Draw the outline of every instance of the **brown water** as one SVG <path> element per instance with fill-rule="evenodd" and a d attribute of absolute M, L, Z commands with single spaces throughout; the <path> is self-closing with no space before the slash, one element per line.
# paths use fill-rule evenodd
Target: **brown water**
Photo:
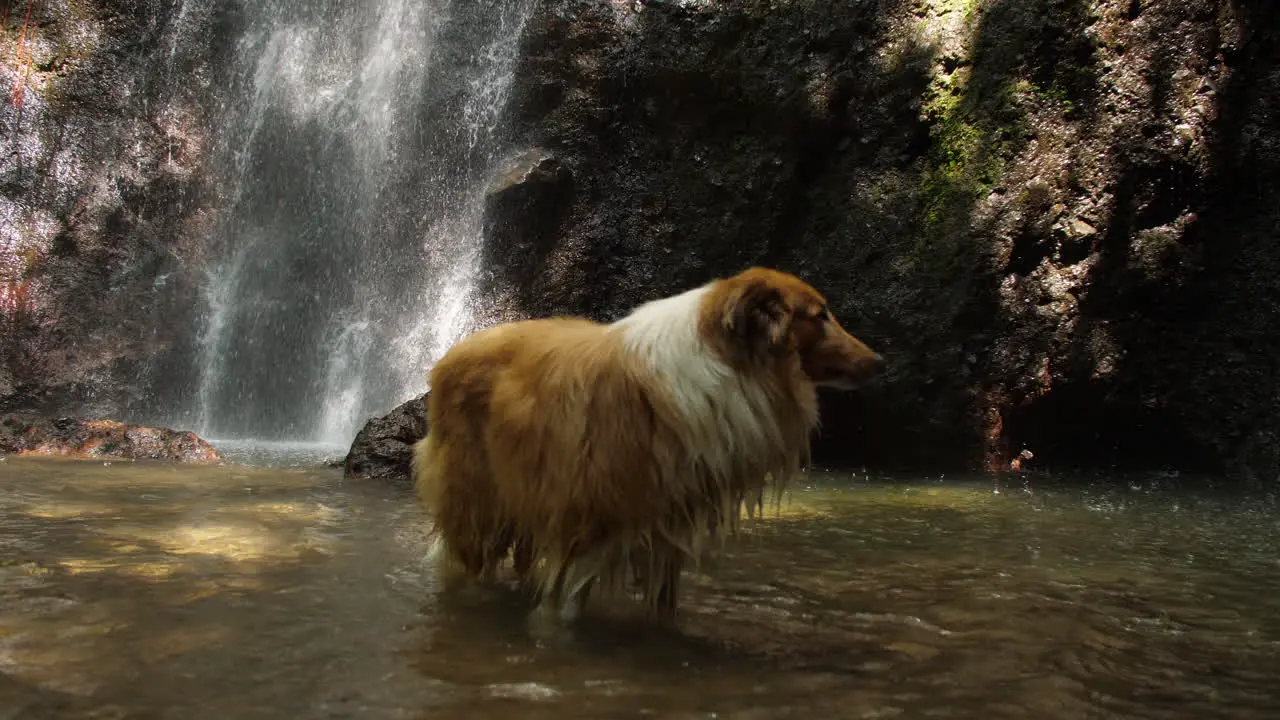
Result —
<path fill-rule="evenodd" d="M 990 480 L 891 482 L 832 475 L 813 476 L 778 516 L 756 524 L 708 578 L 690 579 L 679 631 L 649 630 L 616 607 L 559 636 L 531 633 L 524 605 L 510 591 L 470 591 L 442 598 L 424 559 L 424 520 L 403 487 L 343 481 L 337 469 L 187 466 L 11 459 L 0 461 L 0 718 L 564 718 L 568 717 L 761 718 L 1272 718 L 1280 716 L 1280 520 L 1275 499 L 1177 490 L 1168 481 L 1112 482 L 1109 489 L 1031 485 L 995 490 Z"/>

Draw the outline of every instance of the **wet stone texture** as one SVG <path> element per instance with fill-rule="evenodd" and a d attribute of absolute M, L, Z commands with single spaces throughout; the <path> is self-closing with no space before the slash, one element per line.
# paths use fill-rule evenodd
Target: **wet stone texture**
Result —
<path fill-rule="evenodd" d="M 1280 41 L 1267 3 L 1200 0 L 1054 0 L 1031 4 L 1005 0 L 645 2 L 554 0 L 541 5 L 525 36 L 513 107 L 517 141 L 556 162 L 554 193 L 543 173 L 512 215 L 509 191 L 490 200 L 490 253 L 516 259 L 494 263 L 483 290 L 501 318 L 570 312 L 610 320 L 637 304 L 758 263 L 796 271 L 829 295 L 839 317 L 891 361 L 885 381 L 858 394 L 824 396 L 824 431 L 816 455 L 826 462 L 1002 469 L 1027 448 L 1036 467 L 1125 465 L 1223 469 L 1269 483 L 1280 471 L 1280 423 L 1275 376 L 1278 264 Z"/>
<path fill-rule="evenodd" d="M 189 463 L 214 463 L 221 459 L 217 451 L 209 444 L 191 432 L 126 424 L 109 420 L 87 420 L 71 418 L 50 419 L 27 415 L 0 414 L 0 454 L 94 458 L 162 460 Z"/>
<path fill-rule="evenodd" d="M 758 263 L 796 271 L 829 295 L 841 320 L 890 359 L 888 376 L 862 393 L 826 395 L 818 461 L 851 465 L 1003 468 L 1030 449 L 1032 468 L 1128 465 L 1228 471 L 1264 483 L 1280 476 L 1280 398 L 1276 386 L 1280 202 L 1280 27 L 1267 0 L 864 0 L 676 1 L 544 0 L 525 29 L 507 126 L 519 153 L 489 188 L 483 271 L 476 296 L 480 323 L 561 312 L 611 320 L 637 304 Z M 0 409 L 141 418 L 189 400 L 201 285 L 224 196 L 214 167 L 219 112 L 238 34 L 237 4 L 52 0 L 36 3 L 25 34 L 21 11 L 6 15 L 0 120 L 6 151 L 0 159 Z"/>
<path fill-rule="evenodd" d="M 233 4 L 173 3 L 166 0 L 51 0 L 6 3 L 0 69 L 0 132 L 5 151 L 0 154 L 0 408 L 92 415 L 144 412 L 182 395 L 180 372 L 195 335 L 191 329 L 217 192 L 208 164 L 215 141 L 208 132 L 219 102 L 234 10 Z"/>
<path fill-rule="evenodd" d="M 426 412 L 427 394 L 403 403 L 386 416 L 370 419 L 356 436 L 343 464 L 345 476 L 351 478 L 380 479 L 408 481 L 410 477 L 413 444 L 426 435 L 428 427 Z"/>

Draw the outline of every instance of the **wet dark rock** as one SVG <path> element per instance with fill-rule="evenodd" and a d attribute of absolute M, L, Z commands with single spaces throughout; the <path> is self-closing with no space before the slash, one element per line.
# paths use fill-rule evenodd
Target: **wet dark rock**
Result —
<path fill-rule="evenodd" d="M 526 289 L 535 292 L 523 279 L 538 276 L 554 259 L 551 254 L 557 246 L 557 234 L 573 193 L 573 178 L 570 170 L 544 148 L 533 148 L 512 159 L 491 184 L 485 197 L 485 234 L 488 241 L 483 253 L 483 266 L 489 286 L 515 289 L 516 295 L 509 300 L 506 314 L 500 309 L 491 310 L 491 317 L 481 318 L 482 323 L 520 318 L 516 307 L 524 308 L 537 301 Z"/>
<path fill-rule="evenodd" d="M 216 139 L 207 132 L 220 104 L 236 13 L 232 3 L 151 3 L 53 0 L 35 3 L 24 33 L 25 12 L 6 12 L 5 38 L 25 41 L 17 61 L 0 66 L 0 125 L 6 148 L 0 156 L 0 409 L 96 416 L 144 415 L 187 393 L 182 372 L 197 334 L 191 331 L 218 189 L 210 159 Z"/>
<path fill-rule="evenodd" d="M 192 432 L 127 424 L 115 421 L 63 417 L 51 418 L 12 413 L 0 416 L 0 453 L 24 455 L 133 460 L 141 459 L 191 463 L 214 463 L 221 460 L 219 453 L 205 441 Z"/>
<path fill-rule="evenodd" d="M 1128 2 L 868 2 L 612 3 L 554 0 L 540 5 L 526 32 L 514 93 L 515 142 L 544 149 L 573 176 L 563 192 L 523 198 L 518 215 L 491 210 L 500 248 L 537 248 L 491 276 L 481 290 L 503 318 L 571 313 L 609 320 L 644 301 L 761 263 L 797 272 L 827 294 L 846 325 L 887 356 L 890 371 L 873 389 L 823 396 L 824 429 L 815 454 L 827 465 L 1007 468 L 1025 447 L 1041 468 L 1136 466 L 1225 470 L 1270 481 L 1280 472 L 1280 396 L 1275 391 L 1276 324 L 1279 294 L 1280 120 L 1280 43 L 1266 3 L 1152 0 L 1135 17 Z"/>
<path fill-rule="evenodd" d="M 426 400 L 427 396 L 423 395 L 401 404 L 385 416 L 370 419 L 356 436 L 344 462 L 344 476 L 352 478 L 383 479 L 409 481 L 413 444 L 427 434 Z"/>
<path fill-rule="evenodd" d="M 510 147 L 529 148 L 490 187 L 478 303 L 481 322 L 568 313 L 609 321 L 641 303 L 759 263 L 797 272 L 825 292 L 844 324 L 887 356 L 890 369 L 878 384 L 859 393 L 825 394 L 818 461 L 842 466 L 1005 468 L 1027 448 L 1037 468 L 1136 466 L 1203 469 L 1271 483 L 1280 475 L 1280 403 L 1275 366 L 1280 348 L 1280 28 L 1266 0 L 912 1 L 743 0 L 739 2 L 543 0 L 527 25 L 511 98 Z M 32 64 L 21 93 L 0 106 L 7 151 L 0 163 L 0 409 L 130 418 L 191 394 L 197 295 L 223 193 L 209 159 L 217 139 L 208 132 L 229 82 L 238 3 L 166 4 L 55 1 L 35 5 Z M 388 429 L 377 453 L 347 459 L 348 472 L 402 474 L 405 440 Z M 18 66 L 0 67 L 0 84 L 18 86 Z"/>

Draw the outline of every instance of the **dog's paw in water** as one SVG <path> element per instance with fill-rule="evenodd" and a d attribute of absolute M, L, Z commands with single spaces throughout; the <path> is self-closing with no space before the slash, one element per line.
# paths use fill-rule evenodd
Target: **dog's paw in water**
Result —
<path fill-rule="evenodd" d="M 571 608 L 567 605 L 558 609 L 541 604 L 528 613 L 526 625 L 529 637 L 542 645 L 563 646 L 573 644 L 576 636 L 575 623 L 580 615 L 580 609 L 575 605 Z"/>

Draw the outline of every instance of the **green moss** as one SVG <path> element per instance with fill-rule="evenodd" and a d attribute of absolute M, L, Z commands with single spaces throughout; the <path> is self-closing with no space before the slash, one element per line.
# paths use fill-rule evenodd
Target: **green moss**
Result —
<path fill-rule="evenodd" d="M 930 127 L 930 143 L 918 173 L 919 228 L 909 262 L 930 281 L 977 268 L 990 245 L 971 224 L 975 206 L 1003 183 L 1010 166 L 1026 143 L 1032 114 L 1044 121 L 1069 122 L 1089 114 L 1096 89 L 1096 55 L 1087 29 L 1091 10 L 1081 0 L 1054 0 L 1043 5 L 967 0 L 916 0 L 922 36 L 938 42 L 933 79 L 923 99 L 923 114 Z"/>
<path fill-rule="evenodd" d="M 1028 83 L 1018 84 L 1016 69 L 996 60 L 1000 55 L 988 53 L 983 57 L 960 57 L 937 65 L 937 73 L 924 98 L 923 114 L 930 127 L 930 143 L 919 175 L 920 218 L 912 265 L 929 275 L 947 275 L 974 267 L 975 256 L 987 246 L 975 237 L 969 225 L 975 205 L 1001 184 L 1003 176 L 1027 137 L 1028 120 L 1021 97 L 1034 93 Z M 979 19 L 975 0 L 946 0 L 935 7 L 947 12 L 963 10 L 971 32 Z"/>
<path fill-rule="evenodd" d="M 920 180 L 922 218 L 920 235 L 916 247 L 917 267 L 927 271 L 948 272 L 954 264 L 970 255 L 968 221 L 974 204 L 996 186 L 1015 151 L 1012 141 L 1022 134 L 1020 115 L 1011 111 L 1010 97 L 1003 92 L 982 102 L 972 93 L 962 71 L 957 71 L 946 81 L 935 83 L 925 106 L 925 113 L 931 124 L 931 142 Z"/>
<path fill-rule="evenodd" d="M 980 6 L 980 0 L 936 0 L 932 3 L 934 12 L 940 16 L 955 13 L 961 13 L 967 22 L 972 20 L 976 15 Z"/>
<path fill-rule="evenodd" d="M 1075 104 L 1066 86 L 1055 78 L 1047 87 L 1031 81 L 1022 80 L 1015 84 L 1015 89 L 1031 97 L 1042 107 L 1058 109 L 1066 117 L 1071 117 L 1075 112 Z"/>

